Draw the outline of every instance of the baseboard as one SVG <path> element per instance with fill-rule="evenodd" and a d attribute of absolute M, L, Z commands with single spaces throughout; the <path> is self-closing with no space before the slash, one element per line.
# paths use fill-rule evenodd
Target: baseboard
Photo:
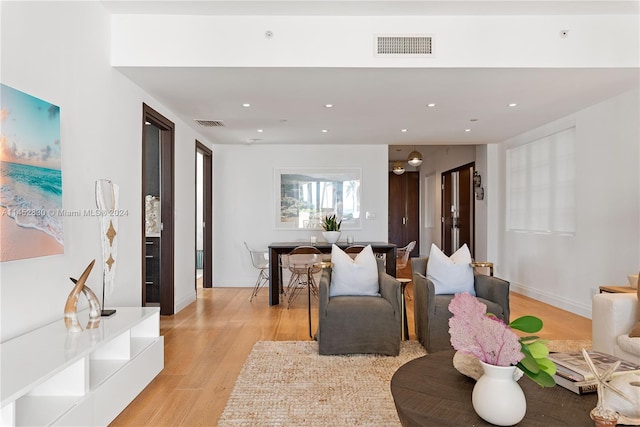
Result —
<path fill-rule="evenodd" d="M 518 283 L 510 282 L 510 289 L 515 292 L 543 302 L 581 316 L 591 319 L 592 314 L 591 305 L 580 304 L 572 300 L 558 296 L 554 294 L 529 287 Z"/>
<path fill-rule="evenodd" d="M 190 295 L 182 299 L 175 304 L 175 313 L 177 313 L 195 301 L 196 301 L 196 294 L 195 292 Z"/>

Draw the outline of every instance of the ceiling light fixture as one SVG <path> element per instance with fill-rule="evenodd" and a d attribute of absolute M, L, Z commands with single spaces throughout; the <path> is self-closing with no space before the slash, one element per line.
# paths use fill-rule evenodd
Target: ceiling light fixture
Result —
<path fill-rule="evenodd" d="M 263 129 L 257 129 L 257 132 L 262 133 L 263 131 Z"/>
<path fill-rule="evenodd" d="M 401 129 L 401 132 L 405 133 L 409 130 L 406 129 Z"/>
<path fill-rule="evenodd" d="M 333 106 L 333 104 L 325 104 L 325 108 L 332 108 Z"/>
<path fill-rule="evenodd" d="M 434 103 L 431 103 L 427 104 L 427 107 L 434 107 L 437 105 Z"/>
<path fill-rule="evenodd" d="M 414 151 L 411 152 L 408 157 L 408 161 L 409 165 L 414 166 L 418 166 L 422 164 L 423 160 L 422 154 L 419 152 L 415 150 L 415 145 L 414 147 Z"/>
<path fill-rule="evenodd" d="M 463 131 L 465 132 L 471 132 L 471 129 L 468 128 Z"/>
<path fill-rule="evenodd" d="M 250 107 L 252 105 L 248 103 L 243 103 L 242 106 L 246 108 L 246 107 Z"/>
<path fill-rule="evenodd" d="M 397 161 L 393 163 L 392 170 L 394 174 L 398 175 L 402 175 L 405 171 L 405 169 L 403 164 L 401 161 Z"/>
<path fill-rule="evenodd" d="M 515 107 L 518 105 L 515 103 L 512 103 L 508 104 L 508 107 Z"/>
<path fill-rule="evenodd" d="M 324 133 L 328 133 L 328 130 L 326 129 L 322 129 L 323 134 Z"/>

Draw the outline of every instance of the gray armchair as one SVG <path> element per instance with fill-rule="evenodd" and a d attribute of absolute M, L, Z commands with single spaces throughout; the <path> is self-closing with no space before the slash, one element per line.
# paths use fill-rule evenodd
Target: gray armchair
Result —
<path fill-rule="evenodd" d="M 428 258 L 411 258 L 413 278 L 414 306 L 414 318 L 416 334 L 420 342 L 425 348 L 430 353 L 451 349 L 448 320 L 453 315 L 448 311 L 448 306 L 454 295 L 435 295 L 435 287 L 431 280 L 427 279 L 426 272 Z M 494 314 L 508 324 L 510 315 L 509 302 L 509 282 L 495 277 L 478 274 L 474 274 L 474 282 L 476 297 L 487 306 L 487 311 Z"/>
<path fill-rule="evenodd" d="M 369 353 L 381 354 L 394 356 L 399 354 L 401 331 L 401 293 L 400 282 L 385 272 L 382 261 L 378 259 L 378 272 L 380 291 L 381 296 L 341 296 L 329 297 L 329 289 L 331 281 L 331 267 L 323 270 L 319 284 L 319 318 L 318 331 L 316 337 L 319 343 L 319 353 L 323 355 Z"/>

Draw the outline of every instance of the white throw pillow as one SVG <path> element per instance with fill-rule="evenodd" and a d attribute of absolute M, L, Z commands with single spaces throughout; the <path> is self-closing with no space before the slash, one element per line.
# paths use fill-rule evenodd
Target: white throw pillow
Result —
<path fill-rule="evenodd" d="M 432 244 L 427 265 L 427 277 L 434 283 L 436 295 L 441 294 L 451 294 L 467 292 L 475 296 L 473 269 L 470 264 L 472 260 L 470 252 L 466 244 L 457 250 L 451 257 L 447 257 L 435 244 Z"/>
<path fill-rule="evenodd" d="M 376 260 L 370 245 L 368 245 L 353 259 L 336 245 L 334 243 L 331 254 L 332 268 L 331 282 L 329 292 L 330 297 L 345 295 L 358 295 L 379 296 L 378 269 Z"/>

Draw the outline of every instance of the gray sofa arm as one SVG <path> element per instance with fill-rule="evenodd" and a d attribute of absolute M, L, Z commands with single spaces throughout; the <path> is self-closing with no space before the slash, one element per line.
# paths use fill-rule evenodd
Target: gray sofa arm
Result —
<path fill-rule="evenodd" d="M 504 316 L 505 323 L 509 323 L 510 312 L 509 297 L 509 289 L 510 283 L 502 279 L 495 277 L 478 274 L 474 276 L 476 296 L 496 303 L 502 307 Z"/>
<path fill-rule="evenodd" d="M 399 281 L 385 272 L 379 272 L 379 284 L 381 296 L 391 304 L 394 310 L 395 316 L 399 320 L 401 316 L 401 286 Z"/>

